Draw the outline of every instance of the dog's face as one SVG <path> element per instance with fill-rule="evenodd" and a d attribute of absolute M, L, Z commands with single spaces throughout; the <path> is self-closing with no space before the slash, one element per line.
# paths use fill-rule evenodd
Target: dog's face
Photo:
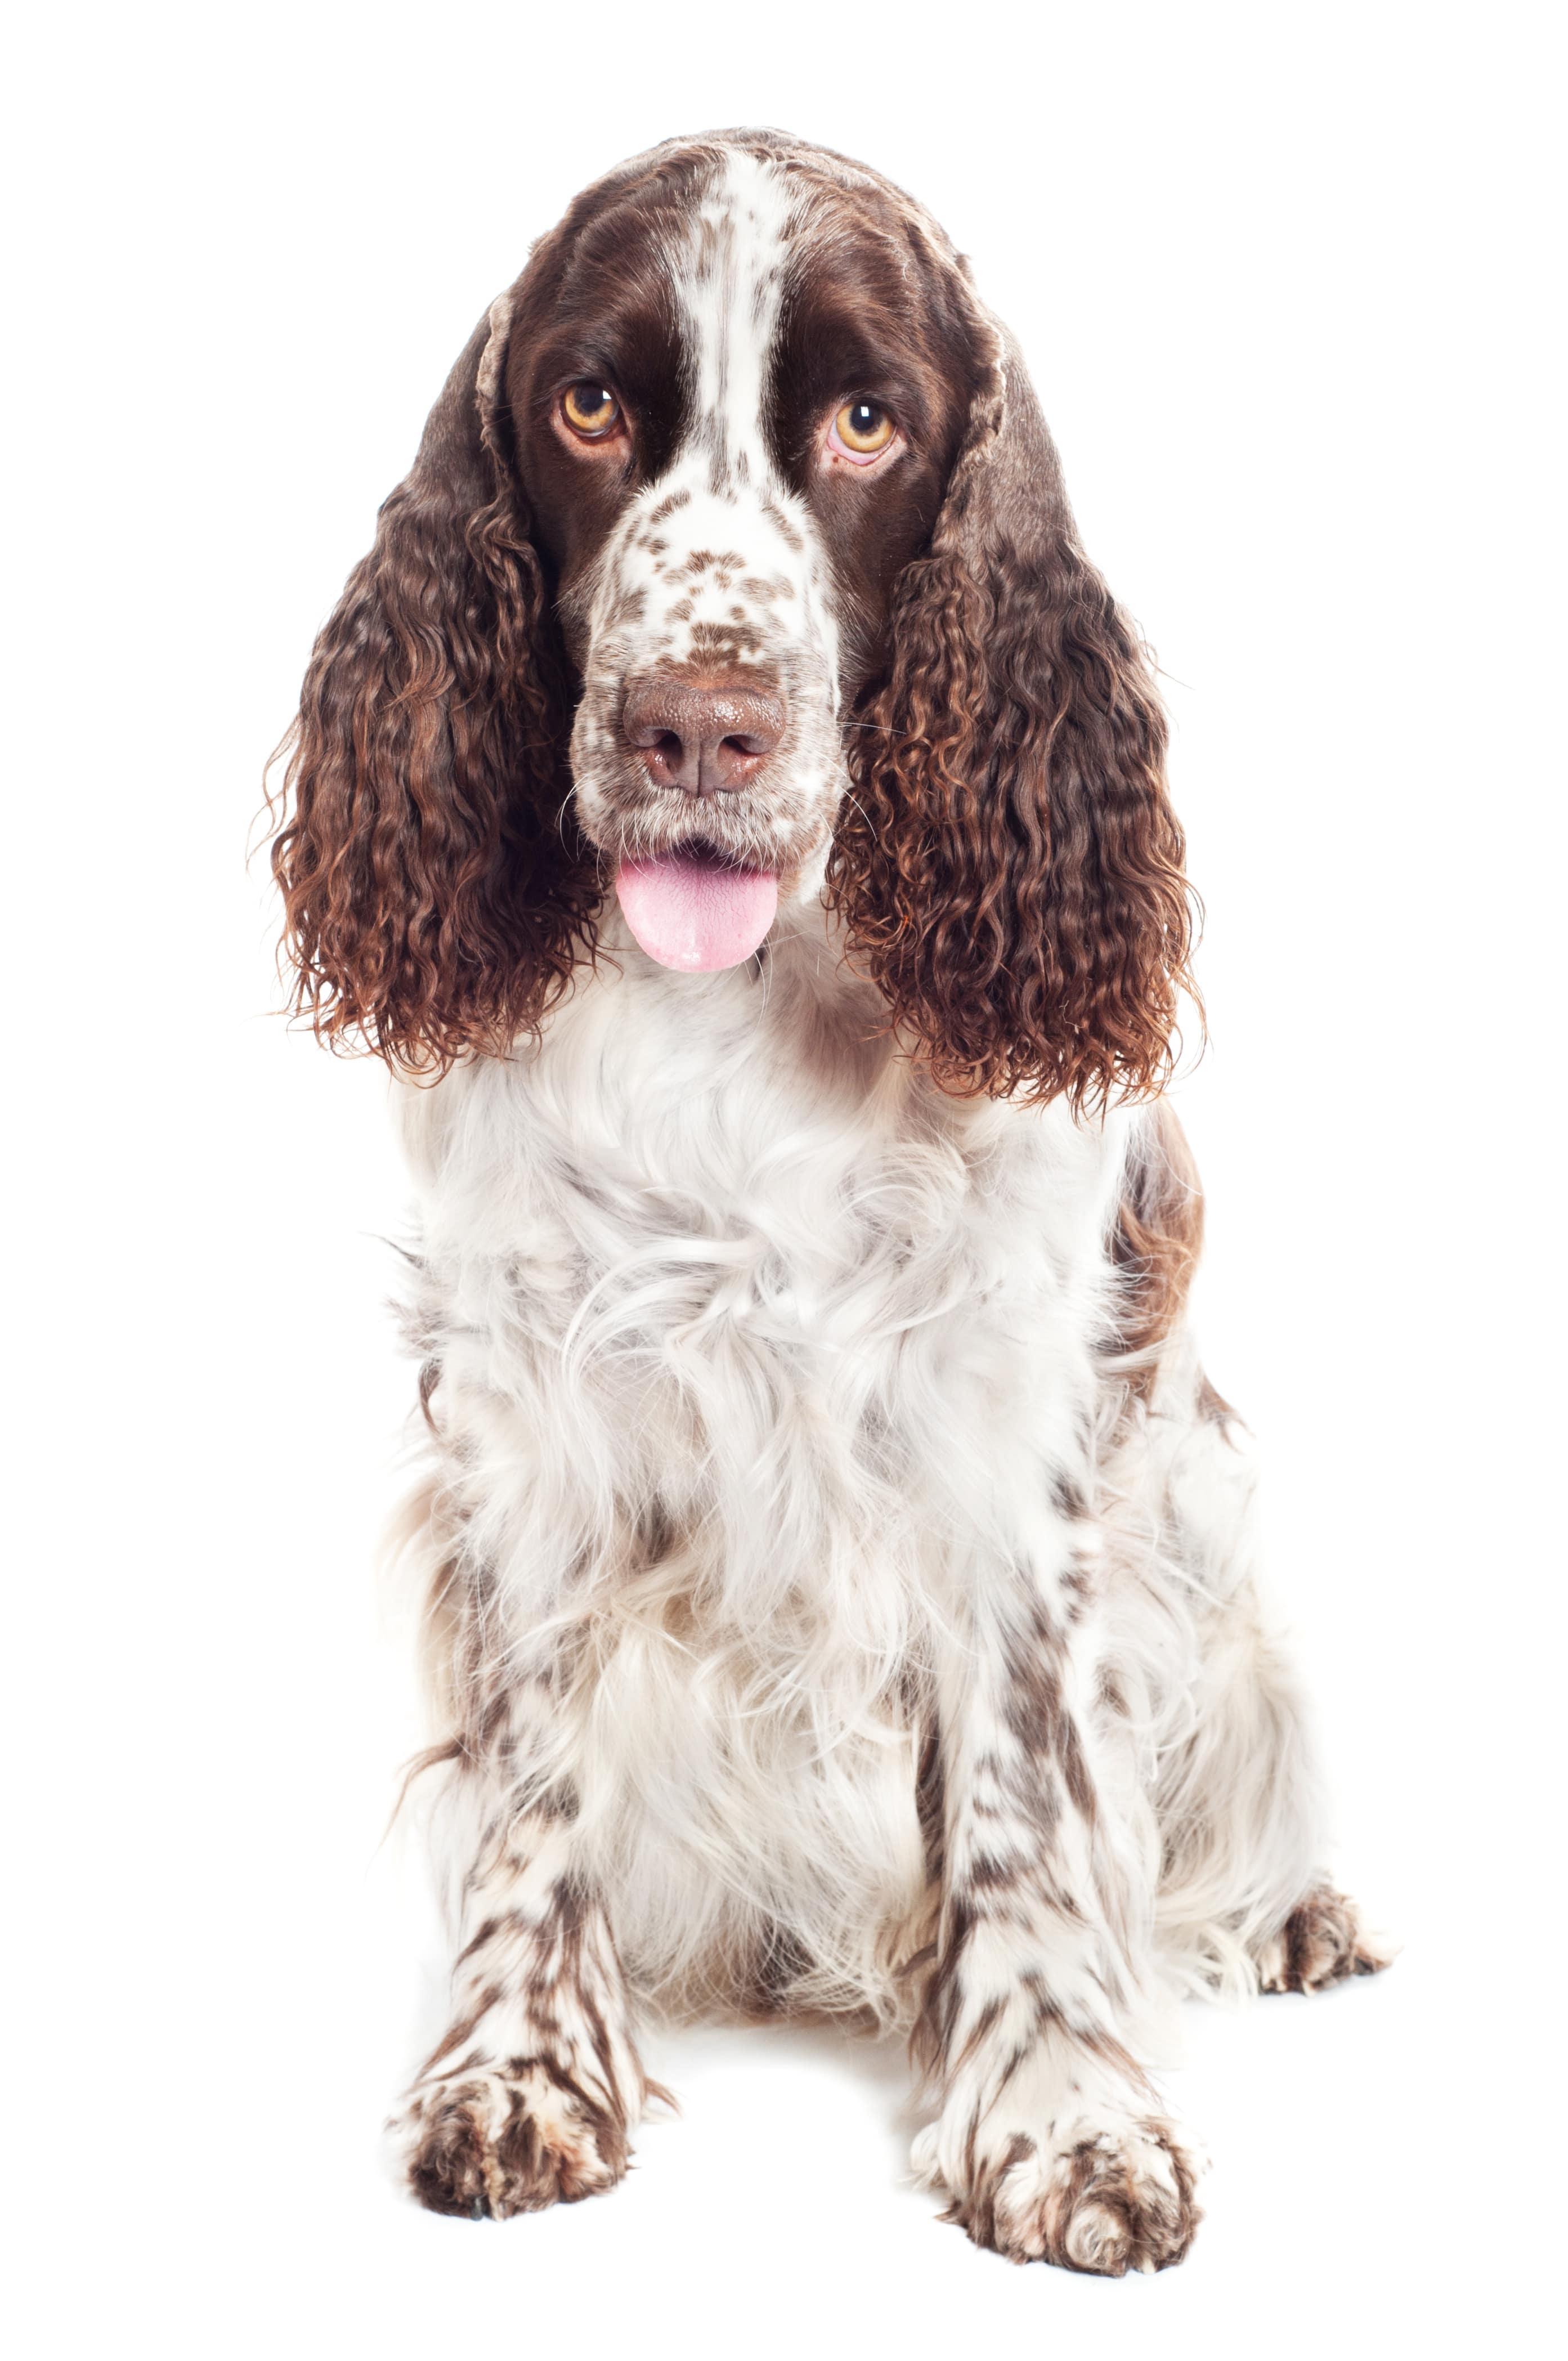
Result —
<path fill-rule="evenodd" d="M 581 196 L 477 332 L 433 413 L 416 465 L 315 651 L 290 775 L 296 803 L 275 848 L 306 1005 L 329 1035 L 354 1029 L 409 1064 L 510 1047 L 592 957 L 603 896 L 613 889 L 642 949 L 677 970 L 737 965 L 764 945 L 779 903 L 827 897 L 857 959 L 947 1088 L 1084 1095 L 1148 1083 L 1163 1069 L 1188 935 L 1179 837 L 1163 794 L 1163 726 L 1134 639 L 1075 544 L 1056 460 L 1019 362 L 939 229 L 901 192 L 851 163 L 771 135 L 732 135 L 651 151 Z"/>
<path fill-rule="evenodd" d="M 492 333 L 507 344 L 498 379 L 536 538 L 550 566 L 567 651 L 581 684 L 570 744 L 577 820 L 620 885 L 631 927 L 651 951 L 681 967 L 726 966 L 754 950 L 771 911 L 756 878 L 777 878 L 787 896 L 818 892 L 847 775 L 842 719 L 882 655 L 893 584 L 930 535 L 983 365 L 957 268 L 909 206 L 861 174 L 837 186 L 781 159 L 732 148 L 676 156 L 592 193 L 541 250 Z"/>

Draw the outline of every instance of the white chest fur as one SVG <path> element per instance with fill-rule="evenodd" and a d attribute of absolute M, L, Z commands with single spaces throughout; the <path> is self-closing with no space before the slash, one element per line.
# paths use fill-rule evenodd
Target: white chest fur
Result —
<path fill-rule="evenodd" d="M 877 1004 L 846 977 L 827 993 L 833 952 L 804 925 L 772 951 L 767 971 L 675 979 L 626 950 L 557 1012 L 538 1050 L 457 1069 L 437 1088 L 403 1094 L 403 1132 L 420 1189 L 422 1266 L 415 1323 L 442 1375 L 435 1405 L 466 1554 L 493 1600 L 493 1647 L 517 1672 L 571 1690 L 576 1709 L 553 1712 L 547 1776 L 569 1778 L 598 1875 L 616 1887 L 620 1938 L 648 1977 L 676 1976 L 725 1916 L 768 1916 L 775 1895 L 817 1895 L 821 1956 L 864 1987 L 872 1967 L 843 1954 L 905 1910 L 921 1883 L 909 1699 L 973 1567 L 1028 1554 L 1054 1472 L 1080 1461 L 1102 1311 L 1102 1242 L 1121 1169 L 1122 1127 L 1076 1126 L 1066 1113 L 954 1102 L 930 1091 L 880 1035 Z"/>

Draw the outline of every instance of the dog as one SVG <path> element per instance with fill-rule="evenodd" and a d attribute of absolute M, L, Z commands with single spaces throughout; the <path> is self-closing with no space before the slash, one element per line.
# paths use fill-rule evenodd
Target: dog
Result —
<path fill-rule="evenodd" d="M 391 1065 L 420 1212 L 407 1307 L 429 1437 L 404 1539 L 422 1572 L 438 1736 L 422 1763 L 455 1951 L 450 2023 L 394 2119 L 410 2187 L 438 2212 L 503 2217 L 611 2188 L 651 2091 L 635 2043 L 639 2012 L 821 2013 L 908 2032 L 929 2103 L 914 2165 L 979 2245 L 1103 2275 L 1178 2263 L 1198 2223 L 1194 2165 L 1147 2074 L 1171 1995 L 1195 1990 L 1314 1991 L 1387 1959 L 1325 1876 L 1319 1784 L 1294 1675 L 1258 1593 L 1250 1438 L 1202 1373 L 1185 1318 L 1202 1199 L 1168 1098 L 1195 908 L 1165 777 L 1166 729 L 1142 643 L 1079 546 L 1058 464 L 1018 352 L 936 222 L 874 171 L 784 136 L 740 131 L 659 146 L 587 189 L 475 330 L 310 662 L 273 849 L 300 1009 L 325 1041 L 375 1050 Z"/>

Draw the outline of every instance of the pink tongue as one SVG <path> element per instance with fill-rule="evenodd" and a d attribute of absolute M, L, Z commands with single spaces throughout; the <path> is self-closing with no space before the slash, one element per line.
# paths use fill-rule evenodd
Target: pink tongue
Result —
<path fill-rule="evenodd" d="M 748 958 L 763 939 L 777 908 L 777 877 L 773 872 L 733 869 L 678 852 L 654 859 L 622 862 L 617 875 L 617 891 L 622 910 L 635 939 L 650 957 L 672 969 L 691 972 L 728 969 Z"/>

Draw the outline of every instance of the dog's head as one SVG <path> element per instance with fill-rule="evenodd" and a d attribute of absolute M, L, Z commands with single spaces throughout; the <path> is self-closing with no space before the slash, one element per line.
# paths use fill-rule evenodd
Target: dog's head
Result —
<path fill-rule="evenodd" d="M 593 947 L 609 890 L 643 950 L 675 969 L 728 966 L 751 957 L 791 907 L 827 895 L 856 963 L 947 1089 L 1085 1099 L 1153 1086 L 1165 1072 L 1190 933 L 1180 833 L 1164 794 L 1164 726 L 1137 640 L 1077 545 L 1057 459 L 1017 355 L 937 225 L 890 183 L 839 158 L 773 135 L 735 134 L 659 148 L 587 191 L 479 325 L 432 413 L 417 459 L 316 646 L 301 705 L 275 860 L 303 1005 L 326 1037 L 361 1036 L 389 1059 L 428 1071 L 469 1048 L 501 1053 L 539 1022 Z"/>

